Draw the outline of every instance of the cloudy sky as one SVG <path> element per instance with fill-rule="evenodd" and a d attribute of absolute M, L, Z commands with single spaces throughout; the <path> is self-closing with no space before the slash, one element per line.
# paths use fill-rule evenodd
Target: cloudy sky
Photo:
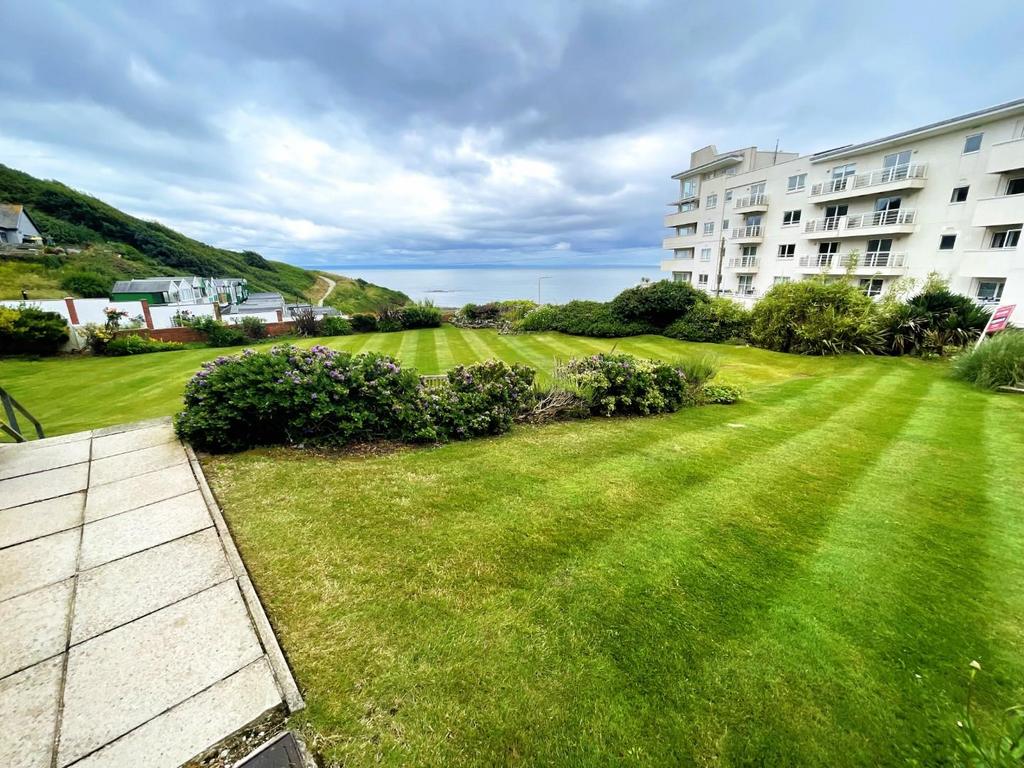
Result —
<path fill-rule="evenodd" d="M 0 162 L 40 176 L 58 179 L 139 216 L 159 220 L 201 240 L 306 265 L 630 264 L 658 262 L 664 204 L 676 192 L 669 176 L 687 165 L 690 151 L 711 142 L 723 150 L 754 144 L 805 153 L 872 137 L 1024 96 L 1024 51 L 1012 35 L 1024 27 L 1022 2 L 926 2 L 831 3 L 699 0 L 592 2 L 340 2 L 336 0 L 174 0 L 152 3 L 93 0 L 3 2 L 6 33 L 0 52 L 0 91 L 5 96 L 0 131 Z"/>

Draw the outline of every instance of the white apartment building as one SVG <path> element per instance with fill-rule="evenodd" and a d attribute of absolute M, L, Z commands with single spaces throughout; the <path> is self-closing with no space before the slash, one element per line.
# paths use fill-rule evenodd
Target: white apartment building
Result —
<path fill-rule="evenodd" d="M 689 169 L 675 175 L 680 193 L 664 223 L 673 233 L 662 242 L 672 257 L 662 262 L 661 270 L 712 293 L 752 302 L 775 284 L 820 275 L 841 277 L 849 271 L 867 294 L 879 297 L 896 278 L 913 277 L 919 285 L 933 271 L 948 279 L 952 290 L 973 296 L 983 304 L 1017 303 L 1014 322 L 1024 326 L 1024 243 L 1020 242 L 1024 219 L 1024 103 L 1023 99 L 859 144 L 840 147 L 810 155 L 759 150 L 755 146 L 719 154 L 714 145 L 692 152 Z"/>

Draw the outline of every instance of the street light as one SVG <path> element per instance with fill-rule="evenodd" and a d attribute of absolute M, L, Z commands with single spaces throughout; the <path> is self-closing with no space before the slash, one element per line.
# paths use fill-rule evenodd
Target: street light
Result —
<path fill-rule="evenodd" d="M 551 279 L 551 276 L 539 276 L 537 281 L 538 285 L 537 292 L 538 299 L 537 300 L 538 305 L 541 304 L 541 281 L 545 279 Z"/>

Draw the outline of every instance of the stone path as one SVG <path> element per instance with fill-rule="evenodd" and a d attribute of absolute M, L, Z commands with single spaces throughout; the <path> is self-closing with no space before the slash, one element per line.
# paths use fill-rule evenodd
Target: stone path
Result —
<path fill-rule="evenodd" d="M 0 448 L 0 707 L 4 728 L 0 744 L 0 766 L 99 768 L 103 766 L 177 767 L 275 708 L 301 709 L 301 697 L 194 455 L 175 438 L 168 420 L 98 430 Z"/>

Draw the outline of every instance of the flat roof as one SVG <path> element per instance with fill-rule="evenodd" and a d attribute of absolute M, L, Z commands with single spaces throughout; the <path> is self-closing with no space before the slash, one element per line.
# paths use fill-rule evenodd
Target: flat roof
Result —
<path fill-rule="evenodd" d="M 673 179 L 682 179 L 696 174 L 710 171 L 722 167 L 732 166 L 743 161 L 743 154 L 728 153 L 711 161 L 679 173 L 672 176 Z"/>

